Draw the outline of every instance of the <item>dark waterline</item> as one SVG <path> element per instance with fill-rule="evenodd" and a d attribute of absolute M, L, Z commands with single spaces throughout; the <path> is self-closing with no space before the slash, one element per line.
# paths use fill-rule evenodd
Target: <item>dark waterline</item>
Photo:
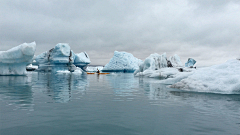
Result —
<path fill-rule="evenodd" d="M 156 80 L 149 78 L 138 78 L 133 76 L 133 74 L 125 74 L 121 73 L 106 75 L 90 75 L 68 74 L 61 74 L 39 73 L 34 72 L 27 75 L 29 76 L 0 76 L 0 135 L 13 135 L 17 134 L 21 135 L 64 134 L 90 134 L 94 135 L 99 134 L 108 135 L 138 134 L 142 135 L 177 134 L 220 134 L 224 135 L 229 134 L 240 134 L 240 95 L 231 95 L 188 92 L 175 89 L 166 88 L 165 85 L 153 83 Z"/>

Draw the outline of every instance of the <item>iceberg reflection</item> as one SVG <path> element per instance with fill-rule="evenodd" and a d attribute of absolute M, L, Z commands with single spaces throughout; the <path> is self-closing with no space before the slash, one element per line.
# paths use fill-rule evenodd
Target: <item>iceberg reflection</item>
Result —
<path fill-rule="evenodd" d="M 29 109 L 33 107 L 33 101 L 32 82 L 32 76 L 30 75 L 26 76 L 0 76 L 0 99 L 4 99 L 4 101 L 6 101 L 8 105 L 12 105 L 12 104 L 16 105 L 17 108 L 24 109 Z"/>
<path fill-rule="evenodd" d="M 86 91 L 86 87 L 88 84 L 88 78 L 87 80 L 86 76 L 72 73 L 56 73 L 58 74 L 50 73 L 38 73 L 38 79 L 44 84 L 39 84 L 39 87 L 44 87 L 46 88 L 42 88 L 44 93 L 51 97 L 56 102 L 62 102 L 60 103 L 68 102 L 72 97 L 73 96 L 78 95 L 76 96 L 83 95 L 84 95 Z M 80 98 L 78 97 L 73 97 L 76 98 Z"/>
<path fill-rule="evenodd" d="M 138 91 L 139 84 L 138 79 L 139 78 L 135 78 L 133 74 L 121 73 L 123 74 L 116 73 L 111 74 L 106 76 L 107 81 L 111 86 L 112 87 L 114 92 L 116 95 L 117 96 L 132 96 L 136 95 L 133 93 Z"/>

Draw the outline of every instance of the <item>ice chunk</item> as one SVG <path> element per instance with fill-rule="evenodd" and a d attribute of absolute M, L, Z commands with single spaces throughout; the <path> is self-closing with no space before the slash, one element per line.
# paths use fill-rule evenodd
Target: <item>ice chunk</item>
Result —
<path fill-rule="evenodd" d="M 190 75 L 178 82 L 170 86 L 173 88 L 177 88 L 187 90 L 192 90 L 204 92 L 221 93 L 231 94 L 232 93 L 239 93 L 240 91 L 240 61 L 235 59 L 236 60 L 230 60 L 225 63 L 218 65 L 210 66 L 212 67 L 201 68 L 197 70 Z"/>
<path fill-rule="evenodd" d="M 28 71 L 33 71 L 39 68 L 37 67 L 39 66 L 37 66 L 30 64 L 26 67 L 27 72 Z"/>
<path fill-rule="evenodd" d="M 0 51 L 0 75 L 25 75 L 26 73 L 26 66 L 31 63 L 32 63 L 32 59 L 34 55 L 36 48 L 36 43 L 34 42 L 30 43 L 24 43 L 7 51 Z"/>
<path fill-rule="evenodd" d="M 49 58 L 51 62 L 51 63 L 68 64 L 72 64 L 74 61 L 74 56 L 72 51 L 71 50 L 69 45 L 65 43 L 58 43 L 52 51 L 49 57 L 51 58 Z"/>
<path fill-rule="evenodd" d="M 86 71 L 91 72 L 96 72 L 97 70 L 97 69 L 101 71 L 103 68 L 103 66 L 88 66 L 86 70 Z"/>
<path fill-rule="evenodd" d="M 78 54 L 75 54 L 74 66 L 75 64 L 77 67 L 81 67 L 81 68 L 85 69 L 87 65 L 91 63 L 90 58 L 86 52 L 82 52 Z"/>
<path fill-rule="evenodd" d="M 183 66 L 179 56 L 176 54 L 173 56 L 169 57 L 169 61 L 170 61 L 173 67 L 182 67 Z"/>
<path fill-rule="evenodd" d="M 121 72 L 133 72 L 139 68 L 139 66 L 142 62 L 143 61 L 135 57 L 131 54 L 126 52 L 121 52 L 115 51 L 113 56 L 108 64 L 106 64 L 102 71 L 105 72 L 112 72 L 110 71 L 116 72 L 120 71 Z"/>
<path fill-rule="evenodd" d="M 157 70 L 161 68 L 167 67 L 167 60 L 166 53 L 164 53 L 161 55 L 160 55 L 156 53 L 154 54 L 152 54 L 148 57 L 147 57 L 143 63 L 143 64 L 140 65 L 139 70 L 141 72 L 145 71 L 146 70 Z"/>
<path fill-rule="evenodd" d="M 189 58 L 187 62 L 185 63 L 185 67 L 193 67 L 196 62 L 194 59 L 190 58 Z"/>

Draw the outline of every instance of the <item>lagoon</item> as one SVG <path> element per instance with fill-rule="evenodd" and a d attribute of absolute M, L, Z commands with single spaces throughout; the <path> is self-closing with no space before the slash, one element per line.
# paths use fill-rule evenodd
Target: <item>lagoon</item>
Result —
<path fill-rule="evenodd" d="M 0 76 L 0 135 L 40 135 L 44 134 L 73 135 L 85 134 L 90 135 L 121 135 L 125 134 L 132 135 L 151 135 L 190 134 L 216 134 L 220 135 L 233 134 L 240 134 L 240 94 L 219 94 L 189 91 L 184 91 L 177 89 L 167 88 L 166 85 L 156 83 L 156 79 L 150 78 L 135 77 L 130 73 L 112 73 L 108 75 L 94 75 L 67 73 L 56 74 L 41 72 L 28 72 L 27 76 Z"/>

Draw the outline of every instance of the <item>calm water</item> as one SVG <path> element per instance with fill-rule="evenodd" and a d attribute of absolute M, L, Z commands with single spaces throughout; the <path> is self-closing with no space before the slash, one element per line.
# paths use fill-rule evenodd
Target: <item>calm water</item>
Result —
<path fill-rule="evenodd" d="M 240 95 L 231 95 L 188 92 L 175 89 L 169 89 L 164 85 L 152 83 L 157 80 L 146 78 L 141 78 L 135 77 L 131 74 L 92 75 L 64 74 L 36 73 L 28 73 L 28 76 L 0 76 L 0 135 L 11 135 L 15 134 L 28 135 L 45 135 L 50 134 L 54 135 L 89 134 L 96 135 L 100 134 L 107 135 L 135 135 L 155 135 L 164 134 L 162 135 L 177 134 L 189 135 L 198 134 L 214 134 L 219 135 L 240 134 Z"/>

